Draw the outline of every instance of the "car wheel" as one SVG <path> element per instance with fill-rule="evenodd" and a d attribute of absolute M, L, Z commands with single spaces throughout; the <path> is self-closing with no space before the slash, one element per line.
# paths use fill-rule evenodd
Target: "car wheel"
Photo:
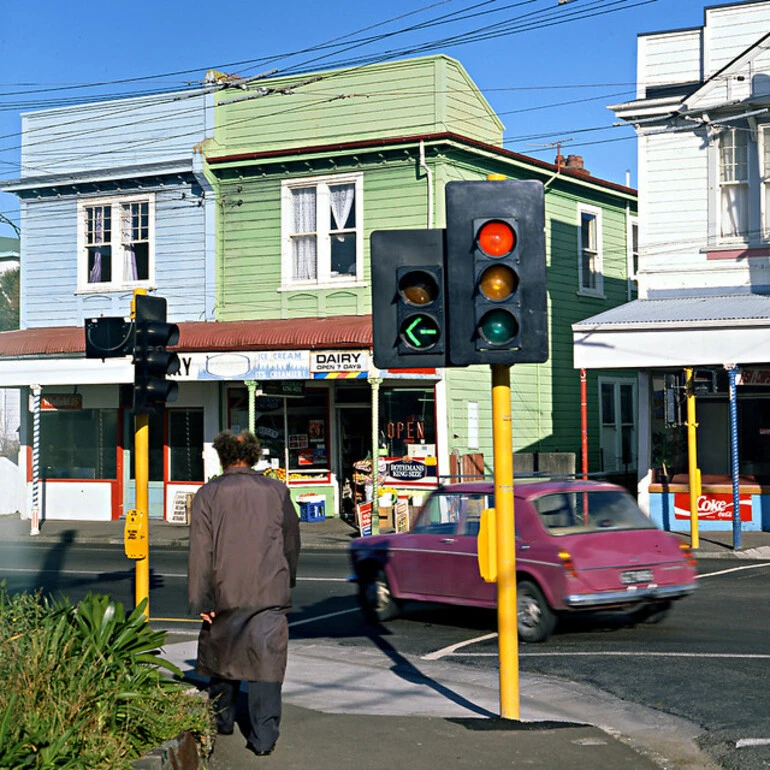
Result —
<path fill-rule="evenodd" d="M 534 583 L 524 579 L 517 584 L 517 622 L 519 638 L 523 641 L 532 643 L 545 641 L 551 634 L 555 627 L 557 619 L 554 613 L 548 604 L 540 588 Z"/>
<path fill-rule="evenodd" d="M 633 620 L 638 623 L 655 624 L 662 622 L 668 616 L 671 606 L 671 602 L 660 602 L 658 603 L 646 604 L 631 613 Z"/>
<path fill-rule="evenodd" d="M 387 577 L 384 571 L 380 570 L 375 574 L 360 581 L 359 586 L 359 602 L 366 618 L 371 622 L 384 621 L 390 620 L 400 614 L 400 603 L 393 597 Z"/>

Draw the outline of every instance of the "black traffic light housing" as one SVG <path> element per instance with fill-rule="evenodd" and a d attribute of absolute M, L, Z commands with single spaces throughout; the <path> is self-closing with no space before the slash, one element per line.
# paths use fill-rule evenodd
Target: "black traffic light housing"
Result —
<path fill-rule="evenodd" d="M 85 348 L 86 358 L 93 358 L 122 357 L 132 354 L 134 347 L 134 325 L 132 321 L 119 317 L 99 317 L 85 320 Z"/>
<path fill-rule="evenodd" d="M 449 329 L 449 365 L 539 363 L 548 359 L 548 334 L 545 244 L 544 188 L 540 181 L 487 181 L 449 182 L 446 186 L 446 259 Z"/>
<path fill-rule="evenodd" d="M 444 367 L 447 361 L 444 249 L 444 230 L 393 230 L 373 232 L 371 236 L 371 264 L 373 343 L 373 355 L 375 366 L 384 368 Z"/>
<path fill-rule="evenodd" d="M 175 324 L 166 322 L 166 299 L 161 297 L 137 294 L 135 298 L 135 331 L 134 362 L 135 370 L 133 404 L 133 411 L 138 414 L 162 413 L 167 401 L 174 401 L 178 396 L 178 385 L 174 382 L 166 380 L 166 374 L 176 374 L 179 370 L 179 358 L 177 354 L 166 350 L 166 346 L 176 344 L 179 339 L 179 327 Z"/>

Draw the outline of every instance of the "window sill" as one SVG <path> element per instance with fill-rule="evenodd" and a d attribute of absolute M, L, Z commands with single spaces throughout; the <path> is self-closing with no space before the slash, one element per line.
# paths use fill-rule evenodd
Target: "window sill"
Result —
<path fill-rule="evenodd" d="M 590 290 L 586 289 L 580 289 L 575 293 L 579 296 L 584 297 L 588 297 L 598 299 L 606 299 L 606 296 L 603 291 Z"/>
<path fill-rule="evenodd" d="M 137 289 L 143 289 L 149 291 L 154 291 L 158 287 L 148 282 L 140 282 L 129 284 L 100 284 L 97 286 L 79 287 L 74 293 L 83 295 L 90 294 L 121 293 L 132 292 Z"/>
<path fill-rule="evenodd" d="M 331 290 L 343 288 L 352 289 L 368 288 L 368 284 L 364 281 L 334 280 L 319 282 L 298 283 L 282 285 L 278 287 L 277 291 L 281 292 L 298 291 L 319 290 L 317 289 Z"/>
<path fill-rule="evenodd" d="M 705 250 L 707 260 L 738 260 L 750 258 L 767 258 L 770 254 L 770 246 L 751 247 L 744 245 L 736 246 L 723 246 L 710 248 Z"/>

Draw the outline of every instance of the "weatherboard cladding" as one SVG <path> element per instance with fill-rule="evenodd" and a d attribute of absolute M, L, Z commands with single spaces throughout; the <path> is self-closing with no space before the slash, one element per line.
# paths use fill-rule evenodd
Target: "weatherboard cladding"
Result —
<path fill-rule="evenodd" d="M 770 295 L 749 294 L 744 295 L 684 297 L 657 299 L 640 299 L 614 308 L 573 325 L 574 331 L 588 331 L 598 328 L 641 328 L 657 325 L 688 327 L 708 325 L 743 325 L 770 322 Z"/>
<path fill-rule="evenodd" d="M 174 350 L 189 352 L 218 352 L 222 351 L 352 349 L 370 348 L 372 343 L 371 316 L 339 316 L 327 318 L 310 318 L 286 320 L 219 322 L 179 322 L 180 340 Z M 45 355 L 62 356 L 82 354 L 85 350 L 85 333 L 83 327 L 52 327 L 0 332 L 0 358 L 21 358 Z"/>

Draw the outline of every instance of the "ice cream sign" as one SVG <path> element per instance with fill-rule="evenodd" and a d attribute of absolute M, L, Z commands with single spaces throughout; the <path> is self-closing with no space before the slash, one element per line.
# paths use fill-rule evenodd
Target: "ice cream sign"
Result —
<path fill-rule="evenodd" d="M 703 494 L 698 497 L 697 506 L 698 521 L 732 521 L 734 513 L 734 503 L 732 494 Z M 682 520 L 690 518 L 690 498 L 688 493 L 675 493 L 674 498 L 674 511 L 675 519 Z M 750 495 L 741 495 L 739 501 L 741 521 L 752 521 L 752 504 Z"/>

